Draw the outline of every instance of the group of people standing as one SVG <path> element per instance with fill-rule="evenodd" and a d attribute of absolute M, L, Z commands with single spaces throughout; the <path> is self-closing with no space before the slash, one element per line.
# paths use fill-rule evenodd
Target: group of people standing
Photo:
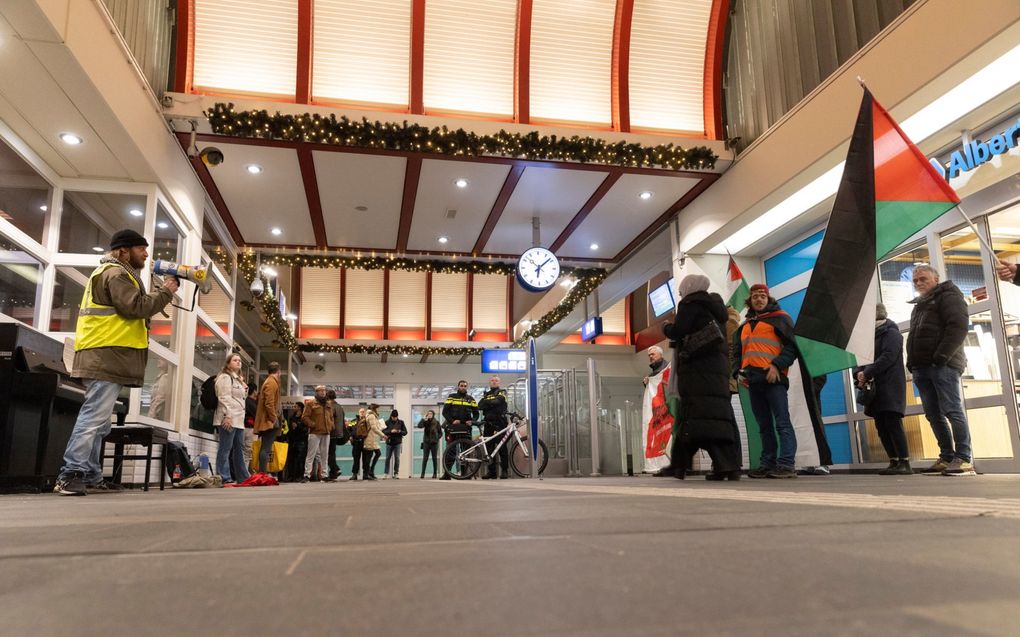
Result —
<path fill-rule="evenodd" d="M 760 430 L 762 449 L 758 467 L 747 474 L 751 478 L 796 478 L 797 439 L 790 413 L 788 396 L 790 368 L 800 355 L 793 334 L 794 323 L 763 283 L 751 285 L 744 321 L 738 325 L 733 308 L 727 308 L 718 294 L 708 292 L 709 278 L 695 274 L 680 280 L 676 321 L 662 325 L 674 354 L 670 381 L 673 394 L 679 396 L 679 410 L 674 431 L 670 466 L 659 473 L 684 478 L 696 450 L 705 449 L 713 462 L 709 480 L 738 480 L 741 474 L 740 440 L 731 400 L 734 379 L 747 389 L 754 417 Z M 903 421 L 906 404 L 906 371 L 910 371 L 926 416 L 941 449 L 937 461 L 921 472 L 927 475 L 964 476 L 975 474 L 961 380 L 966 364 L 963 349 L 969 323 L 965 299 L 957 286 L 950 281 L 939 282 L 939 273 L 929 265 L 916 265 L 912 274 L 915 290 L 904 363 L 902 334 L 881 303 L 876 308 L 875 361 L 852 371 L 865 414 L 872 417 L 890 462 L 881 475 L 908 475 L 913 473 Z M 827 449 L 817 413 L 816 441 Z M 1015 270 L 1008 272 L 1009 280 L 1016 276 Z"/>

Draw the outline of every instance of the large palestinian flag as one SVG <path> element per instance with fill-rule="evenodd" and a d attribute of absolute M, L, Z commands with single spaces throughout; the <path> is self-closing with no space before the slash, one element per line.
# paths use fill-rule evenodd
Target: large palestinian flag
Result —
<path fill-rule="evenodd" d="M 957 205 L 960 199 L 881 105 L 865 90 L 842 176 L 820 250 L 794 331 L 803 361 L 812 377 L 870 362 L 873 358 L 876 262 L 908 238 Z"/>

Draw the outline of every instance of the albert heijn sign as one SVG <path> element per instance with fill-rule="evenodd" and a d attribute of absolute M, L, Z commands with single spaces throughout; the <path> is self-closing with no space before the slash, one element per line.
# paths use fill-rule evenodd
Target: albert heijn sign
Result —
<path fill-rule="evenodd" d="M 935 159 L 930 159 L 931 163 L 947 181 L 956 177 L 962 173 L 970 171 L 989 161 L 994 157 L 1006 153 L 1020 144 L 1020 118 L 1010 126 L 998 134 L 985 141 L 975 139 L 968 142 L 964 140 L 963 147 L 951 153 L 948 165 L 944 165 Z"/>

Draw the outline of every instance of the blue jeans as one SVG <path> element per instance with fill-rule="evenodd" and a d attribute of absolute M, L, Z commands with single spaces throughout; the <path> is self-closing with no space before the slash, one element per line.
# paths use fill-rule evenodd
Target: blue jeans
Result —
<path fill-rule="evenodd" d="M 402 444 L 396 445 L 387 445 L 387 450 L 385 464 L 387 475 L 396 475 L 399 473 L 400 459 L 400 455 Z M 391 459 L 392 461 L 392 474 L 391 471 Z"/>
<path fill-rule="evenodd" d="M 249 477 L 249 473 L 245 465 L 243 457 L 244 439 L 244 430 L 231 427 L 219 427 L 219 443 L 216 460 L 216 472 L 226 481 L 242 482 Z M 231 464 L 238 469 L 240 475 L 234 476 L 231 471 Z"/>
<path fill-rule="evenodd" d="M 925 415 L 937 440 L 940 450 L 940 460 L 949 463 L 955 458 L 970 462 L 972 458 L 969 427 L 962 397 L 961 372 L 947 366 L 928 366 L 912 369 L 913 381 L 920 395 Z"/>
<path fill-rule="evenodd" d="M 72 472 L 82 472 L 85 484 L 95 484 L 102 481 L 102 474 L 100 464 L 103 446 L 103 440 L 110 432 L 112 424 L 111 419 L 114 406 L 122 388 L 120 384 L 101 380 L 85 379 L 86 392 L 84 401 L 68 442 L 63 459 L 64 463 L 59 475 L 59 479 L 67 479 Z"/>
<path fill-rule="evenodd" d="M 749 389 L 750 400 L 753 414 L 758 424 L 762 441 L 761 467 L 768 468 L 775 467 L 794 468 L 797 448 L 797 441 L 789 411 L 788 400 L 788 388 L 781 383 L 769 384 L 754 383 Z"/>

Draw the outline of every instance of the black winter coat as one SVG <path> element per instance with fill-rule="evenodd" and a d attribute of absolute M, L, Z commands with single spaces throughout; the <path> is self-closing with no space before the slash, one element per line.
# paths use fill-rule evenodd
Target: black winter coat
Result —
<path fill-rule="evenodd" d="M 713 321 L 717 323 L 721 333 L 725 335 L 728 316 L 725 305 L 718 294 L 703 292 L 695 292 L 684 297 L 677 306 L 675 323 L 664 325 L 663 330 L 674 350 L 673 371 L 676 375 L 678 393 L 680 397 L 679 430 L 682 436 L 685 431 L 694 440 L 733 440 L 733 416 L 729 386 L 730 370 L 727 344 L 724 335 L 718 344 L 707 348 L 692 358 L 682 358 L 678 356 L 683 338 L 696 332 Z"/>
<path fill-rule="evenodd" d="M 874 380 L 876 393 L 872 403 L 865 408 L 865 414 L 872 417 L 881 412 L 893 412 L 902 417 L 906 406 L 906 383 L 903 359 L 903 338 L 895 321 L 887 319 L 875 330 L 875 359 L 873 363 L 856 369 L 853 376 L 862 371 L 866 378 Z"/>
<path fill-rule="evenodd" d="M 969 328 L 967 306 L 962 293 L 956 285 L 949 280 L 938 284 L 929 294 L 910 301 L 916 305 L 911 313 L 910 326 L 907 341 L 907 356 L 906 367 L 910 370 L 925 366 L 948 366 L 962 373 L 967 365 L 962 347 Z"/>

